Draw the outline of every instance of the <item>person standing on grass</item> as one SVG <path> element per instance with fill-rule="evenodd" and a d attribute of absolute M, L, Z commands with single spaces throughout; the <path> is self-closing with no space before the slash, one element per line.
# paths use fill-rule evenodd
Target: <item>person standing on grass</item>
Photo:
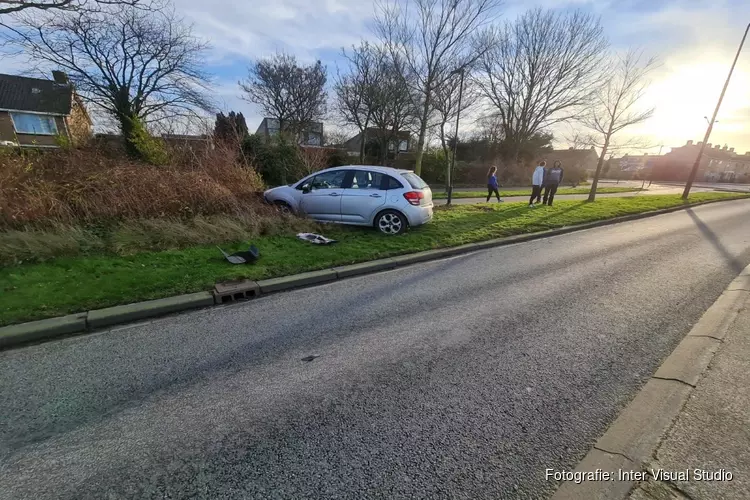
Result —
<path fill-rule="evenodd" d="M 562 164 L 559 160 L 554 162 L 554 166 L 548 170 L 544 180 L 544 187 L 543 204 L 545 205 L 552 206 L 555 194 L 559 186 L 563 182 L 564 171 L 562 167 Z"/>
<path fill-rule="evenodd" d="M 498 188 L 499 187 L 496 174 L 497 170 L 497 167 L 493 166 L 489 170 L 487 176 L 487 181 L 488 193 L 486 201 L 488 203 L 493 193 L 494 193 L 497 198 L 498 202 L 504 201 L 500 197 Z"/>
<path fill-rule="evenodd" d="M 542 188 L 544 184 L 544 179 L 546 171 L 546 161 L 541 161 L 535 169 L 532 176 L 532 191 L 529 203 L 529 207 L 534 207 L 534 199 L 536 199 L 536 203 L 541 202 L 541 198 Z"/>

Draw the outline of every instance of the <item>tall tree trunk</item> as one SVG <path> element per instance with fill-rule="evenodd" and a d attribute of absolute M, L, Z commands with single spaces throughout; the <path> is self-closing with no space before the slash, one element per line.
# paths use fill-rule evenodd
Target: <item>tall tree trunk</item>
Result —
<path fill-rule="evenodd" d="M 591 202 L 595 201 L 596 194 L 599 177 L 604 163 L 604 160 L 610 140 L 611 136 L 611 127 L 606 136 L 604 144 L 599 158 L 588 198 L 588 201 Z"/>
<path fill-rule="evenodd" d="M 365 121 L 364 128 L 361 133 L 361 140 L 359 157 L 359 161 L 360 165 L 364 164 L 365 153 L 365 149 L 367 137 L 367 131 L 369 124 L 369 116 L 368 119 Z"/>
<path fill-rule="evenodd" d="M 445 184 L 445 189 L 446 193 L 449 191 L 451 178 L 449 155 L 449 149 L 445 139 L 445 127 L 446 123 L 442 121 L 440 129 L 440 136 L 442 148 L 444 153 L 444 157 L 446 165 Z"/>
<path fill-rule="evenodd" d="M 417 175 L 421 175 L 421 167 L 426 134 L 427 126 L 427 122 L 429 114 L 430 98 L 429 92 L 425 95 L 425 100 L 423 105 L 422 114 L 419 133 L 415 161 L 415 172 Z"/>

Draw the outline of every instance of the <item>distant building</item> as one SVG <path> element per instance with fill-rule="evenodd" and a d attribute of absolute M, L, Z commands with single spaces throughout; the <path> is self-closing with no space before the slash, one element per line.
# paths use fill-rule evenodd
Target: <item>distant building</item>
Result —
<path fill-rule="evenodd" d="M 712 182 L 750 182 L 750 152 L 740 155 L 736 153 L 734 148 L 708 143 L 704 149 L 696 179 Z M 675 147 L 660 160 L 655 168 L 655 178 L 661 180 L 686 180 L 697 158 L 702 142 L 695 143 L 689 139 L 684 146 Z"/>
<path fill-rule="evenodd" d="M 174 134 L 162 134 L 162 139 L 169 145 L 175 148 L 187 150 L 201 151 L 215 148 L 212 137 L 208 135 L 196 135 Z"/>
<path fill-rule="evenodd" d="M 323 122 L 311 122 L 303 131 L 298 134 L 298 141 L 300 145 L 319 146 L 323 145 Z M 268 138 L 275 136 L 280 132 L 280 124 L 278 119 L 270 118 L 264 118 L 256 131 L 256 134 Z"/>
<path fill-rule="evenodd" d="M 11 75 L 0 74 L 0 145 L 40 148 L 59 148 L 59 138 L 63 138 L 75 144 L 86 140 L 92 136 L 92 122 L 81 100 L 65 73 L 53 70 L 53 80 L 40 79 Z"/>
<path fill-rule="evenodd" d="M 594 174 L 598 161 L 598 155 L 594 147 L 587 149 L 578 149 L 572 148 L 560 150 L 552 150 L 539 156 L 538 161 L 546 161 L 548 166 L 552 166 L 557 160 L 562 163 L 563 168 L 576 168 L 584 171 L 590 176 Z"/>
<path fill-rule="evenodd" d="M 349 139 L 343 144 L 343 148 L 349 156 L 358 156 L 360 152 L 363 139 L 366 145 L 372 142 L 380 143 L 382 140 L 383 133 L 380 129 L 369 127 L 363 132 L 357 134 Z M 395 137 L 388 140 L 388 157 L 393 158 L 399 154 L 409 152 L 412 148 L 412 139 L 409 131 L 400 131 L 395 134 Z"/>

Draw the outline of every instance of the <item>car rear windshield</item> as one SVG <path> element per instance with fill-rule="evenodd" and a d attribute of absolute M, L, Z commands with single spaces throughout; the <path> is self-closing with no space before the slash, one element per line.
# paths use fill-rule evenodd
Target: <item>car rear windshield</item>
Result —
<path fill-rule="evenodd" d="M 413 189 L 423 189 L 429 186 L 419 177 L 419 176 L 411 172 L 401 174 L 407 181 Z"/>

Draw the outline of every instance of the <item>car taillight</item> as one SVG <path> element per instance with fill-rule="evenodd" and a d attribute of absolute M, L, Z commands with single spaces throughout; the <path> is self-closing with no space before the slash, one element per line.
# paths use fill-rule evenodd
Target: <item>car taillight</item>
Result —
<path fill-rule="evenodd" d="M 416 206 L 420 205 L 420 200 L 424 198 L 424 193 L 421 191 L 412 191 L 404 193 L 403 197 L 412 205 Z"/>

